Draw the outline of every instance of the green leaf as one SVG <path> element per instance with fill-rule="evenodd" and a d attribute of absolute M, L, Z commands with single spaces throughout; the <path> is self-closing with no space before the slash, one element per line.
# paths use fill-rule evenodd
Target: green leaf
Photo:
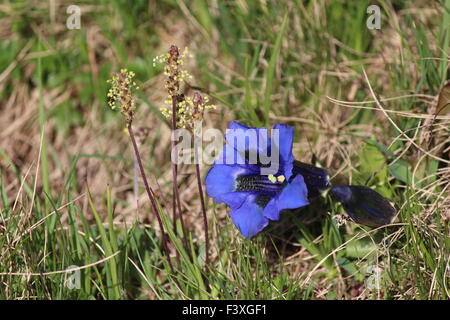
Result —
<path fill-rule="evenodd" d="M 366 237 L 361 239 L 357 240 L 356 239 L 349 242 L 346 247 L 346 256 L 348 257 L 359 258 L 366 258 L 374 254 L 377 249 L 377 245 L 370 239 Z"/>
<path fill-rule="evenodd" d="M 365 180 L 369 179 L 369 178 L 374 176 L 380 182 L 387 182 L 388 173 L 385 156 L 383 154 L 376 146 L 367 144 L 359 151 L 360 164 L 359 169 Z"/>
<path fill-rule="evenodd" d="M 394 176 L 399 180 L 405 183 L 410 183 L 411 181 L 412 174 L 409 168 L 409 165 L 407 161 L 400 159 L 395 162 L 390 164 L 389 164 L 388 168 L 390 173 Z"/>

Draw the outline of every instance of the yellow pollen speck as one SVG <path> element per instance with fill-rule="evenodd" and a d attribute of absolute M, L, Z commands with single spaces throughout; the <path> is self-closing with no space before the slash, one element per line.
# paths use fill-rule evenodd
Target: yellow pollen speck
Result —
<path fill-rule="evenodd" d="M 276 183 L 277 179 L 273 174 L 269 174 L 271 175 L 268 175 L 268 179 L 273 183 Z"/>
<path fill-rule="evenodd" d="M 285 176 L 283 175 L 281 175 L 277 177 L 278 182 L 279 182 L 283 183 L 285 180 Z"/>

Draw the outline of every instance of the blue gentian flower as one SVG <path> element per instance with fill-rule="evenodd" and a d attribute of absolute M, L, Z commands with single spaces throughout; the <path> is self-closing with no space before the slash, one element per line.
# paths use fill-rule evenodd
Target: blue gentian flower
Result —
<path fill-rule="evenodd" d="M 226 143 L 222 152 L 206 176 L 206 193 L 217 202 L 227 204 L 231 209 L 230 216 L 234 224 L 246 238 L 252 237 L 266 227 L 270 220 L 279 220 L 281 210 L 298 208 L 309 204 L 308 199 L 308 191 L 302 173 L 293 173 L 294 159 L 292 152 L 294 129 L 290 126 L 279 124 L 274 125 L 272 132 L 278 133 L 278 139 L 270 138 L 265 128 L 250 128 L 232 120 L 228 128 L 226 136 Z M 271 161 L 267 162 L 269 153 Z M 272 167 L 273 172 L 268 173 Z M 236 143 L 236 139 L 242 142 Z"/>
<path fill-rule="evenodd" d="M 390 223 L 396 214 L 396 210 L 390 203 L 390 202 L 377 192 L 365 186 L 347 186 L 339 186 L 331 188 L 331 193 L 337 198 L 351 218 L 357 223 L 373 227 L 379 227 Z"/>

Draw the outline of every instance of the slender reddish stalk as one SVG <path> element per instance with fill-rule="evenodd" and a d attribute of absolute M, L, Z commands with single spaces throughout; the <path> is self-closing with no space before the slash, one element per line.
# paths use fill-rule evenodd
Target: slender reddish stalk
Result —
<path fill-rule="evenodd" d="M 189 252 L 188 247 L 188 243 L 187 239 L 185 226 L 181 208 L 181 204 L 178 187 L 177 178 L 178 167 L 176 163 L 172 161 L 173 190 L 173 213 L 174 227 L 176 230 L 176 216 L 177 218 L 176 211 L 178 207 L 178 217 L 180 221 L 182 229 L 183 235 L 183 242 L 185 249 Z M 177 103 L 177 97 L 172 95 L 172 133 L 177 129 L 176 119 Z M 175 146 L 175 142 L 171 138 L 172 150 L 174 150 Z"/>
<path fill-rule="evenodd" d="M 177 231 L 177 204 L 175 192 L 176 188 L 175 183 L 177 182 L 173 182 L 172 189 L 172 211 L 173 229 L 174 233 L 176 236 L 178 232 Z M 177 263 L 180 263 L 180 258 L 178 250 L 176 250 L 176 255 Z M 174 169 L 172 165 L 172 171 L 173 179 L 176 175 L 176 173 L 174 173 Z M 184 227 L 183 229 L 183 234 L 184 232 Z M 179 214 L 181 215 L 181 212 L 179 211 L 180 212 Z"/>
<path fill-rule="evenodd" d="M 168 246 L 168 241 L 164 226 L 159 211 L 158 212 L 156 201 L 154 197 L 154 193 L 148 183 L 146 175 L 143 167 L 142 162 L 132 127 L 132 121 L 128 119 L 127 123 L 127 127 L 132 143 L 140 171 L 144 184 L 147 194 L 150 200 L 153 211 L 157 218 L 159 226 L 161 230 L 162 234 L 162 244 L 165 252 L 167 256 L 168 262 L 172 272 L 174 271 L 172 263 L 170 258 L 170 254 Z"/>
<path fill-rule="evenodd" d="M 209 264 L 209 246 L 208 225 L 205 202 L 204 197 L 202 184 L 201 179 L 200 167 L 197 147 L 196 145 L 194 146 L 195 152 L 195 162 L 197 181 L 198 189 L 200 198 L 204 224 L 205 242 L 205 264 L 207 268 Z"/>

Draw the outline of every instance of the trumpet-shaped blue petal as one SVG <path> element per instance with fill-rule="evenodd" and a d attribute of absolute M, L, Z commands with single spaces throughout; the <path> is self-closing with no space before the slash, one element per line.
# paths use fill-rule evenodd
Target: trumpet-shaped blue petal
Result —
<path fill-rule="evenodd" d="M 300 175 L 296 175 L 291 182 L 286 185 L 277 196 L 271 199 L 264 209 L 264 216 L 272 220 L 279 220 L 280 216 L 280 211 L 288 209 L 293 209 L 305 206 L 309 204 L 307 197 L 307 189 L 302 176 Z"/>
<path fill-rule="evenodd" d="M 232 220 L 235 225 L 239 230 L 244 237 L 248 238 L 253 236 L 258 233 L 265 228 L 268 224 L 268 220 L 263 214 L 263 210 L 256 202 L 258 196 L 253 194 L 248 196 L 245 202 L 237 209 L 230 212 L 230 216 Z"/>
<path fill-rule="evenodd" d="M 243 167 L 239 166 L 215 165 L 209 171 L 205 179 L 206 185 L 206 191 L 209 196 L 215 199 L 216 202 L 221 203 L 225 203 L 232 208 L 238 208 L 245 200 L 248 194 L 244 192 L 236 192 L 236 180 L 238 176 L 249 173 L 250 172 Z"/>
<path fill-rule="evenodd" d="M 267 152 L 270 152 L 270 140 L 269 133 L 266 128 L 262 128 L 248 127 L 232 120 L 225 135 L 226 143 L 223 156 L 225 156 L 227 161 L 226 164 L 243 164 L 243 163 L 253 165 L 258 164 L 261 156 L 267 155 Z M 235 159 L 235 163 L 229 161 Z M 233 150 L 235 151 L 233 155 Z"/>
<path fill-rule="evenodd" d="M 273 143 L 273 148 L 278 148 L 280 157 L 280 161 L 283 168 L 283 172 L 286 179 L 290 178 L 292 173 L 294 158 L 292 152 L 294 129 L 293 127 L 281 124 L 275 124 L 273 129 L 278 130 L 279 134 L 279 140 L 277 144 Z"/>

